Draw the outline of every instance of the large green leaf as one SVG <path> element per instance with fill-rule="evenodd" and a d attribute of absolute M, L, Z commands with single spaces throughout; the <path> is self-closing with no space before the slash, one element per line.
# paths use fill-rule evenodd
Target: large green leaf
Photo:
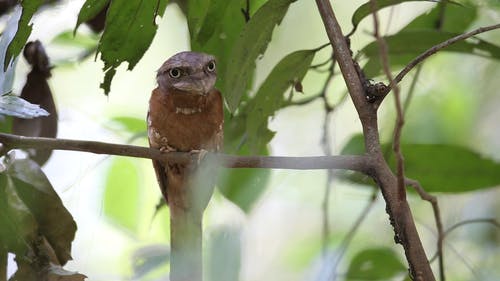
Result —
<path fill-rule="evenodd" d="M 391 66 L 400 66 L 408 64 L 414 58 L 428 49 L 453 37 L 459 35 L 458 33 L 446 32 L 442 32 L 434 30 L 410 30 L 399 32 L 398 34 L 384 37 L 388 45 Z M 443 49 L 443 51 L 456 52 L 467 54 L 476 55 L 487 58 L 500 59 L 500 46 L 488 42 L 478 38 L 474 38 L 469 40 L 463 40 L 455 43 Z M 381 67 L 379 56 L 379 51 L 377 42 L 372 42 L 363 48 L 361 51 L 368 59 L 367 63 L 363 67 L 367 77 L 372 77 L 376 76 L 380 73 Z"/>
<path fill-rule="evenodd" d="M 479 190 L 494 187 L 500 185 L 500 163 L 496 162 L 491 159 L 484 157 L 473 151 L 467 148 L 448 144 L 402 144 L 401 148 L 404 157 L 405 171 L 405 176 L 419 181 L 425 190 L 429 192 L 434 192 L 455 193 Z M 346 144 L 341 153 L 344 154 L 360 154 L 364 153 L 364 143 L 361 135 L 356 135 Z M 389 163 L 394 169 L 395 165 L 394 157 L 390 157 Z M 389 145 L 383 145 L 381 149 L 386 150 L 390 149 Z M 353 180 L 359 182 L 361 178 L 357 177 Z M 364 181 L 366 184 L 371 182 Z"/>
<path fill-rule="evenodd" d="M 12 40 L 9 44 L 7 49 L 4 61 L 4 66 L 3 71 L 6 72 L 7 68 L 11 63 L 20 53 L 27 41 L 30 34 L 32 30 L 32 25 L 29 24 L 34 14 L 38 9 L 45 1 L 43 0 L 34 0 L 28 1 L 24 0 L 26 1 L 21 1 L 22 10 L 22 14 L 18 22 L 17 28 L 17 32 Z"/>
<path fill-rule="evenodd" d="M 222 194 L 229 200 L 241 208 L 244 212 L 249 212 L 255 202 L 266 188 L 270 175 L 270 169 L 221 169 L 219 174 L 217 187 Z M 267 143 L 258 148 L 255 153 L 251 153 L 245 131 L 246 116 L 229 116 L 225 116 L 224 130 L 225 134 L 224 139 L 224 152 L 232 154 L 245 155 L 255 154 L 262 155 L 268 155 Z"/>
<path fill-rule="evenodd" d="M 149 1 L 137 0 L 113 0 L 107 13 L 105 26 L 106 26 L 98 47 L 98 52 L 100 52 L 104 65 L 105 76 L 104 81 L 101 85 L 107 95 L 110 90 L 110 84 L 118 66 L 123 62 L 128 62 L 128 69 L 132 70 L 149 47 L 157 30 L 157 25 L 154 18 L 164 12 L 158 8 L 164 8 L 168 0 Z"/>
<path fill-rule="evenodd" d="M 230 111 L 234 112 L 238 105 L 247 88 L 248 82 L 255 68 L 255 62 L 259 55 L 264 53 L 271 38 L 275 26 L 281 22 L 285 15 L 290 4 L 297 0 L 269 0 L 252 16 L 250 20 L 244 27 L 240 36 L 235 43 L 229 55 L 229 59 L 226 71 L 224 73 L 224 94 Z"/>
<path fill-rule="evenodd" d="M 21 255 L 26 253 L 31 243 L 37 235 L 38 227 L 34 217 L 26 206 L 19 197 L 12 181 L 5 173 L 0 173 L 0 245 L 2 245 L 10 252 Z"/>
<path fill-rule="evenodd" d="M 135 234 L 136 234 L 139 228 L 139 222 L 140 184 L 139 175 L 135 163 L 130 159 L 122 157 L 118 157 L 114 159 L 107 176 L 106 187 L 104 193 L 104 197 L 103 204 L 104 214 L 114 222 Z"/>
<path fill-rule="evenodd" d="M 448 32 L 462 33 L 472 24 L 477 17 L 477 8 L 474 6 L 466 5 L 468 6 L 447 4 L 445 7 L 444 16 L 441 15 L 441 9 L 440 5 L 436 5 L 429 13 L 425 13 L 417 17 L 401 30 L 403 31 L 418 30 L 438 30 L 438 23 L 442 24 L 440 30 Z M 442 23 L 439 22 L 442 18 Z"/>
<path fill-rule="evenodd" d="M 9 182 L 13 188 L 10 192 L 14 192 L 27 208 L 36 221 L 37 226 L 41 235 L 45 237 L 55 252 L 59 261 L 63 266 L 71 257 L 71 244 L 74 238 L 76 231 L 76 224 L 71 215 L 64 206 L 61 200 L 45 175 L 38 165 L 34 161 L 27 159 L 15 160 L 8 164 L 6 172 Z"/>
<path fill-rule="evenodd" d="M 316 50 L 300 50 L 292 53 L 286 56 L 276 65 L 257 91 L 255 97 L 250 100 L 247 109 L 248 116 L 246 126 L 248 141 L 251 151 L 255 151 L 260 147 L 267 144 L 270 140 L 271 134 L 265 134 L 267 129 L 268 119 L 279 109 L 285 104 L 284 92 L 298 82 L 302 81 L 310 66 L 314 57 Z"/>
<path fill-rule="evenodd" d="M 223 24 L 222 20 L 227 10 L 231 3 L 231 1 L 223 0 L 212 0 L 209 7 L 206 15 L 204 18 L 203 23 L 199 26 L 200 30 L 195 33 L 196 37 L 196 41 L 200 44 L 203 45 L 214 35 L 215 31 L 219 29 Z M 192 26 L 196 23 L 193 23 L 188 26 Z M 194 21 L 194 19 L 191 20 Z"/>
<path fill-rule="evenodd" d="M 73 34 L 76 34 L 76 32 L 79 26 L 83 23 L 94 18 L 95 17 L 107 6 L 110 1 L 111 0 L 86 0 L 84 4 L 82 6 L 78 15 L 77 23 L 76 24 L 74 29 Z"/>
<path fill-rule="evenodd" d="M 356 30 L 358 25 L 365 17 L 369 16 L 372 12 L 371 3 L 368 1 L 357 8 L 353 15 L 351 19 L 352 25 L 353 23 L 353 28 L 350 33 L 351 34 Z M 396 5 L 407 2 L 440 2 L 436 0 L 378 0 L 377 3 L 377 8 L 378 10 L 391 6 Z"/>
<path fill-rule="evenodd" d="M 389 248 L 370 248 L 372 249 L 367 249 L 360 252 L 353 257 L 349 266 L 346 276 L 348 280 L 388 280 L 403 272 L 407 271 L 406 267 L 402 263 L 394 252 Z"/>

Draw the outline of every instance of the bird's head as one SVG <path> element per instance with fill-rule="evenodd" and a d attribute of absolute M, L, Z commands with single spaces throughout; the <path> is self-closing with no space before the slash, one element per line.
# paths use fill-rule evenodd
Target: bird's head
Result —
<path fill-rule="evenodd" d="M 174 90 L 188 93 L 204 95 L 208 94 L 214 87 L 216 80 L 216 65 L 215 58 L 212 56 L 207 54 L 187 51 L 178 53 L 168 59 L 160 68 L 157 73 L 157 81 L 160 88 L 163 92 L 167 92 L 170 90 Z"/>

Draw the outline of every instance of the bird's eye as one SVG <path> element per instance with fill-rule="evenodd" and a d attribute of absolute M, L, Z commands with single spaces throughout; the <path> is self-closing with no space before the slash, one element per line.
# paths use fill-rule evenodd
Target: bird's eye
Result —
<path fill-rule="evenodd" d="M 215 61 L 210 61 L 206 66 L 207 71 L 211 72 L 215 71 L 216 67 Z"/>
<path fill-rule="evenodd" d="M 172 78 L 179 78 L 181 75 L 181 70 L 178 68 L 173 68 L 169 70 L 169 76 Z"/>

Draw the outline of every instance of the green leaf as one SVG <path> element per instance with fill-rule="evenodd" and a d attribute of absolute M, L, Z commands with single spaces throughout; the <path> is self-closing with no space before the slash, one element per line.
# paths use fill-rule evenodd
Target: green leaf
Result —
<path fill-rule="evenodd" d="M 316 50 L 300 50 L 292 53 L 283 58 L 273 69 L 258 90 L 254 98 L 249 101 L 247 112 L 248 118 L 247 117 L 246 129 L 251 151 L 255 151 L 260 147 L 267 144 L 270 140 L 271 135 L 265 133 L 267 129 L 269 118 L 279 109 L 285 104 L 284 92 L 291 87 L 297 82 L 302 81 L 310 66 L 314 57 Z"/>
<path fill-rule="evenodd" d="M 456 193 L 479 190 L 494 187 L 500 185 L 500 163 L 493 161 L 492 159 L 486 158 L 467 148 L 454 145 L 444 144 L 410 144 L 404 143 L 401 147 L 404 156 L 405 176 L 419 181 L 422 186 L 426 191 L 431 192 Z M 364 150 L 363 140 L 361 135 L 356 135 L 346 144 L 341 153 L 344 154 L 362 154 Z M 394 169 L 395 163 L 394 157 L 389 157 L 389 165 Z M 382 146 L 383 151 L 390 151 L 390 146 L 386 144 Z M 353 179 L 358 182 L 359 178 Z"/>
<path fill-rule="evenodd" d="M 71 257 L 71 244 L 74 238 L 76 231 L 76 224 L 71 215 L 64 206 L 61 200 L 55 191 L 47 178 L 36 162 L 28 159 L 16 160 L 9 164 L 6 172 L 14 188 L 16 193 L 29 210 L 32 215 L 36 220 L 40 232 L 47 240 L 55 252 L 59 261 L 63 266 Z"/>
<path fill-rule="evenodd" d="M 436 30 L 418 30 L 414 31 L 404 31 L 394 35 L 384 37 L 388 45 L 391 66 L 401 66 L 407 64 L 414 58 L 430 48 L 460 34 L 456 33 L 435 31 Z M 488 42 L 478 38 L 472 38 L 457 42 L 443 49 L 443 51 L 463 53 L 489 58 L 500 59 L 500 46 Z M 371 42 L 360 51 L 369 59 L 363 68 L 368 78 L 379 75 L 381 69 L 378 46 L 377 42 Z"/>
<path fill-rule="evenodd" d="M 242 250 L 241 241 L 241 231 L 233 226 L 224 225 L 216 228 L 209 233 L 208 252 L 209 256 L 207 260 L 209 264 L 207 269 L 208 275 L 207 281 L 235 281 L 239 279 L 241 264 L 241 254 Z"/>
<path fill-rule="evenodd" d="M 218 187 L 220 191 L 224 196 L 243 210 L 248 213 L 257 199 L 258 199 L 266 187 L 270 176 L 270 171 L 267 169 L 258 169 L 242 168 L 240 169 L 225 169 L 220 172 Z"/>
<path fill-rule="evenodd" d="M 86 0 L 84 4 L 82 6 L 78 15 L 78 17 L 77 22 L 73 31 L 74 36 L 75 35 L 78 28 L 81 24 L 96 17 L 108 4 L 110 0 Z"/>
<path fill-rule="evenodd" d="M 123 62 L 128 62 L 128 69 L 132 70 L 149 47 L 153 39 L 157 29 L 155 21 L 155 17 L 164 12 L 157 10 L 160 7 L 165 7 L 167 0 L 150 1 L 134 0 L 113 0 L 107 13 L 105 26 L 106 26 L 98 47 L 98 52 L 100 52 L 104 65 L 105 77 L 101 87 L 107 95 L 110 90 L 111 82 L 118 66 Z"/>
<path fill-rule="evenodd" d="M 478 15 L 476 7 L 468 5 L 467 6 L 461 5 L 446 5 L 443 18 L 445 22 L 443 22 L 440 30 L 449 32 L 462 33 L 474 22 Z M 402 29 L 402 31 L 429 30 L 437 30 L 438 25 L 441 18 L 441 9 L 440 5 L 436 5 L 429 13 L 425 13 L 419 16 Z"/>
<path fill-rule="evenodd" d="M 12 94 L 6 94 L 1 96 L 0 97 L 0 115 L 5 115 L 12 116 L 20 118 L 29 119 L 41 116 L 48 116 L 49 113 L 38 105 L 29 103 L 29 102 L 19 97 Z"/>
<path fill-rule="evenodd" d="M 221 169 L 218 178 L 218 182 L 217 186 L 220 192 L 229 200 L 241 208 L 244 212 L 249 212 L 255 202 L 260 196 L 266 187 L 270 177 L 270 169 Z M 226 116 L 224 127 L 225 136 L 224 139 L 224 152 L 234 154 L 245 155 L 256 154 L 250 152 L 247 138 L 245 135 L 245 126 L 246 118 L 240 116 L 232 117 Z M 255 152 L 259 155 L 269 155 L 266 143 Z"/>
<path fill-rule="evenodd" d="M 210 1 L 202 0 L 188 0 L 187 3 L 187 19 L 190 36 L 192 40 L 197 37 L 198 32 L 199 32 L 201 27 L 204 23 L 204 19 L 208 12 L 213 9 L 214 4 Z M 229 2 L 231 1 L 226 1 Z"/>
<path fill-rule="evenodd" d="M 134 117 L 125 116 L 121 116 L 119 117 L 115 117 L 111 119 L 111 121 L 120 125 L 122 129 L 135 134 L 139 133 L 146 132 L 147 128 L 146 122 L 145 119 L 136 118 Z"/>
<path fill-rule="evenodd" d="M 389 248 L 370 248 L 372 249 L 367 249 L 360 252 L 352 259 L 346 275 L 348 280 L 388 280 L 403 272 L 407 271 L 406 267 L 401 262 L 396 254 Z"/>
<path fill-rule="evenodd" d="M 223 23 L 222 19 L 231 3 L 231 1 L 223 0 L 212 0 L 208 9 L 208 11 L 199 30 L 196 34 L 196 40 L 199 44 L 203 45 L 213 36 L 215 31 L 219 29 Z M 195 23 L 190 24 L 192 27 Z M 194 2 L 193 0 L 189 3 Z M 195 19 L 190 19 L 193 21 Z"/>
<path fill-rule="evenodd" d="M 52 43 L 58 44 L 60 45 L 77 47 L 89 50 L 97 47 L 98 39 L 97 35 L 91 34 L 85 34 L 79 33 L 73 34 L 71 30 L 67 30 L 60 33 L 53 39 L 52 38 Z"/>
<path fill-rule="evenodd" d="M 368 1 L 357 8 L 353 15 L 351 19 L 352 25 L 353 23 L 353 28 L 349 34 L 350 34 L 354 33 L 357 28 L 357 27 L 361 21 L 372 13 L 371 3 Z M 377 3 L 377 10 L 380 10 L 386 7 L 387 7 L 400 4 L 406 2 L 440 2 L 437 0 L 378 0 Z"/>
<path fill-rule="evenodd" d="M 137 167 L 133 161 L 127 158 L 122 157 L 118 157 L 114 159 L 107 176 L 106 187 L 104 193 L 103 208 L 104 214 L 114 222 L 135 234 L 136 234 L 139 228 L 139 216 L 140 182 Z"/>
<path fill-rule="evenodd" d="M 247 84 L 255 68 L 255 62 L 259 55 L 264 53 L 271 38 L 275 26 L 281 22 L 287 11 L 290 4 L 297 0 L 269 0 L 251 17 L 250 21 L 246 24 L 241 32 L 240 36 L 235 43 L 229 56 L 229 62 L 224 77 L 225 81 L 224 92 L 227 103 L 230 111 L 234 112 L 238 105 L 247 88 Z"/>
<path fill-rule="evenodd" d="M 0 173 L 0 245 L 3 245 L 10 252 L 21 255 L 25 254 L 30 247 L 31 243 L 37 235 L 38 227 L 34 217 L 26 206 L 19 197 L 12 181 L 5 173 Z"/>
<path fill-rule="evenodd" d="M 28 38 L 31 33 L 32 29 L 32 25 L 29 24 L 33 15 L 38 9 L 45 1 L 43 0 L 34 0 L 28 1 L 24 0 L 26 1 L 21 1 L 22 10 L 22 14 L 18 22 L 17 31 L 14 37 L 10 43 L 9 43 L 4 61 L 4 66 L 3 71 L 6 72 L 7 68 L 11 63 L 20 53 L 26 43 Z"/>

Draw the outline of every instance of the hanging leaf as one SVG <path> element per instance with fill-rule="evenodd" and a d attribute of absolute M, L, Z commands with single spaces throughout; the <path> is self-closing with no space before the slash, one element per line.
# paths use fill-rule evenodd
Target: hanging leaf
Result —
<path fill-rule="evenodd" d="M 26 43 L 30 34 L 32 30 L 32 25 L 29 24 L 33 15 L 44 2 L 44 0 L 33 0 L 29 1 L 21 1 L 22 10 L 22 14 L 18 22 L 17 31 L 14 37 L 10 42 L 7 49 L 4 61 L 3 60 L 4 66 L 3 71 L 6 72 L 7 68 L 11 63 L 20 53 L 22 49 Z"/>
<path fill-rule="evenodd" d="M 280 24 L 286 13 L 290 4 L 297 0 L 269 0 L 252 16 L 249 22 L 245 25 L 230 54 L 227 68 L 224 74 L 224 94 L 230 111 L 234 112 L 238 105 L 247 88 L 247 84 L 255 68 L 255 62 L 259 55 L 264 53 L 271 38 L 275 26 Z"/>
<path fill-rule="evenodd" d="M 23 53 L 25 58 L 32 67 L 31 72 L 27 75 L 27 79 L 21 93 L 20 97 L 31 103 L 39 105 L 43 109 L 47 111 L 49 115 L 33 119 L 13 118 L 12 131 L 15 134 L 25 136 L 55 138 L 57 134 L 58 126 L 58 116 L 51 90 L 47 81 L 51 75 L 51 69 L 48 57 L 41 43 L 37 41 L 27 43 Z M 46 149 L 29 150 L 30 158 L 37 162 L 41 167 L 50 157 L 52 150 Z"/>
<path fill-rule="evenodd" d="M 251 99 L 247 108 L 247 116 L 246 130 L 251 151 L 255 152 L 260 147 L 267 144 L 274 134 L 265 134 L 268 126 L 268 119 L 273 116 L 275 112 L 285 104 L 284 92 L 292 87 L 299 81 L 301 81 L 309 69 L 315 54 L 316 50 L 300 50 L 292 53 L 283 58 L 273 69 L 258 90 L 254 98 Z"/>
<path fill-rule="evenodd" d="M 75 35 L 78 28 L 82 23 L 89 21 L 93 19 L 101 13 L 108 5 L 110 1 L 111 0 L 86 0 L 79 12 L 77 22 L 74 29 L 73 34 Z"/>
<path fill-rule="evenodd" d="M 36 226 L 41 234 L 46 238 L 57 257 L 59 264 L 64 265 L 71 257 L 71 244 L 74 238 L 76 231 L 76 224 L 71 215 L 64 206 L 62 202 L 45 175 L 38 165 L 33 161 L 26 158 L 21 160 L 14 160 L 8 164 L 5 172 L 8 181 L 12 189 L 22 202 L 21 205 L 24 205 L 36 221 Z M 32 240 L 27 243 L 34 243 Z"/>
<path fill-rule="evenodd" d="M 128 62 L 128 70 L 132 70 L 149 47 L 153 39 L 157 29 L 157 25 L 155 22 L 155 17 L 162 14 L 168 0 L 149 1 L 135 0 L 113 0 L 106 15 L 106 27 L 99 43 L 98 50 L 104 63 L 105 78 L 100 88 L 104 89 L 106 95 L 109 94 L 111 82 L 116 72 L 116 68 L 123 62 Z"/>
<path fill-rule="evenodd" d="M 12 91 L 12 87 L 14 79 L 15 73 L 15 67 L 17 60 L 16 58 L 13 63 L 7 64 L 3 63 L 5 62 L 7 53 L 6 52 L 8 46 L 14 37 L 17 31 L 18 22 L 21 16 L 22 12 L 22 8 L 18 5 L 12 12 L 0 37 L 0 71 L 2 72 L 0 76 L 0 94 L 4 94 Z"/>

